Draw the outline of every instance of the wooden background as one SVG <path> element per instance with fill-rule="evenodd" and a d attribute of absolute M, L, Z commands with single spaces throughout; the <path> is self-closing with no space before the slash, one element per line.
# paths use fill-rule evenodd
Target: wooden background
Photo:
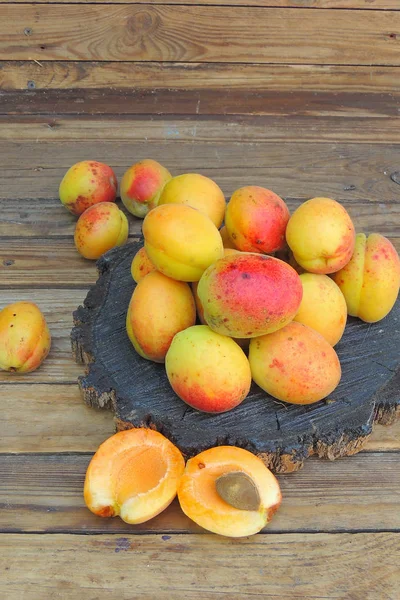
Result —
<path fill-rule="evenodd" d="M 29 375 L 0 374 L 1 419 L 0 424 L 0 595 L 8 600 L 135 598 L 163 599 L 236 598 L 395 600 L 400 596 L 399 560 L 400 424 L 377 428 L 365 451 L 356 456 L 331 463 L 310 459 L 302 472 L 280 477 L 284 498 L 282 508 L 264 533 L 249 539 L 231 540 L 205 534 L 181 513 L 176 503 L 156 519 L 135 528 L 116 520 L 100 520 L 85 509 L 82 498 L 83 477 L 92 452 L 114 430 L 111 415 L 84 407 L 75 382 L 83 370 L 71 358 L 69 337 L 73 310 L 83 301 L 89 285 L 96 280 L 95 265 L 79 257 L 73 246 L 74 221 L 57 200 L 58 183 L 68 167 L 79 160 L 93 158 L 111 164 L 120 178 L 126 168 L 145 156 L 161 161 L 175 174 L 196 170 L 216 179 L 228 197 L 239 185 L 258 184 L 272 189 L 286 199 L 291 209 L 314 195 L 329 195 L 344 203 L 359 230 L 383 232 L 400 250 L 400 0 L 162 0 L 106 2 L 63 1 L 30 3 L 0 0 L 0 306 L 26 298 L 38 303 L 48 319 L 53 336 L 52 352 L 42 368 Z M 130 219 L 132 240 L 140 230 L 140 222 Z"/>

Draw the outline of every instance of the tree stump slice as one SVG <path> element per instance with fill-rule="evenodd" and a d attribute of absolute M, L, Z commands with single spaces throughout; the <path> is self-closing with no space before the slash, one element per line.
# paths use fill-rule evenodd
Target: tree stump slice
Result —
<path fill-rule="evenodd" d="M 135 285 L 130 272 L 132 258 L 143 243 L 139 241 L 111 251 L 98 260 L 99 279 L 89 292 L 84 303 L 74 314 L 74 327 L 71 334 L 73 352 L 76 360 L 87 365 L 86 374 L 78 380 L 85 401 L 89 406 L 111 408 L 115 414 L 118 430 L 143 426 L 158 430 L 178 446 L 187 458 L 209 447 L 220 445 L 234 445 L 250 450 L 261 458 L 274 472 L 290 472 L 300 468 L 306 458 L 312 455 L 332 459 L 353 454 L 361 450 L 371 433 L 374 423 L 391 424 L 400 412 L 400 376 L 399 359 L 400 337 L 400 300 L 385 319 L 375 324 L 367 324 L 355 318 L 349 318 L 343 338 L 336 347 L 342 366 L 342 378 L 339 385 L 329 398 L 308 406 L 296 406 L 277 401 L 253 384 L 249 396 L 237 407 L 229 412 L 215 415 L 200 412 L 188 406 L 175 395 L 168 382 L 164 366 L 143 359 L 135 351 L 126 333 L 125 322 L 128 305 Z"/>

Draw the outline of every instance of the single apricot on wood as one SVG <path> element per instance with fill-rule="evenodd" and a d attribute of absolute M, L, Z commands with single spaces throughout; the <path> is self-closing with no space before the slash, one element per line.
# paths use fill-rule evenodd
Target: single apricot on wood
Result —
<path fill-rule="evenodd" d="M 48 355 L 51 344 L 51 336 L 45 319 L 37 305 L 31 302 L 19 302 L 8 305 L 0 312 L 0 370 L 24 373 L 36 370 Z"/>
<path fill-rule="evenodd" d="M 348 263 L 353 253 L 355 241 L 355 230 L 351 219 L 345 208 L 333 199 L 321 197 L 316 197 L 301 204 L 292 215 L 288 223 L 286 231 L 286 239 L 296 262 L 308 272 L 325 274 L 329 274 L 338 271 Z"/>
<path fill-rule="evenodd" d="M 266 526 L 280 505 L 282 497 L 277 479 L 258 457 L 246 450 L 232 446 L 221 446 L 208 449 L 188 461 L 178 486 L 178 498 L 183 512 L 200 526 L 214 533 L 230 537 L 242 537 L 254 534 Z"/>
<path fill-rule="evenodd" d="M 295 404 L 311 404 L 329 396 L 338 385 L 341 377 L 341 369 L 339 360 L 335 351 L 322 335 L 300 323 L 293 321 L 278 331 L 250 340 L 249 359 L 253 380 L 265 391 L 276 399 Z"/>
<path fill-rule="evenodd" d="M 332 276 L 344 295 L 347 305 L 348 313 L 370 323 L 383 319 L 392 309 L 398 296 L 400 284 L 400 261 L 396 250 L 390 241 L 385 237 L 379 234 L 371 234 L 367 237 L 363 232 L 356 236 L 356 244 L 354 253 L 349 263 L 342 269 Z"/>
<path fill-rule="evenodd" d="M 160 433 L 150 429 L 139 428 L 122 431 L 112 436 L 101 445 L 93 457 L 87 470 L 84 486 L 84 500 L 90 511 L 99 516 L 106 517 L 120 516 L 123 521 L 132 524 L 142 523 L 161 513 L 172 501 L 176 495 L 178 482 L 184 470 L 184 459 L 179 449 Z"/>
<path fill-rule="evenodd" d="M 156 268 L 149 258 L 146 251 L 144 247 L 141 247 L 135 255 L 132 261 L 131 268 L 131 273 L 132 277 L 136 283 L 140 283 L 138 282 L 149 273 L 156 270 Z"/>
<path fill-rule="evenodd" d="M 129 227 L 127 219 L 124 213 L 113 203 L 108 203 L 104 202 L 93 206 L 86 210 L 79 218 L 76 226 L 74 238 L 76 247 L 79 253 L 85 258 L 94 260 L 99 258 L 106 252 L 114 247 L 124 245 L 128 239 Z"/>
<path fill-rule="evenodd" d="M 82 161 L 72 166 L 63 177 L 59 187 L 59 196 L 62 203 L 73 215 L 80 215 L 92 205 L 102 202 L 114 202 L 117 194 L 117 180 L 114 172 L 112 168 L 105 164 L 97 161 Z"/>

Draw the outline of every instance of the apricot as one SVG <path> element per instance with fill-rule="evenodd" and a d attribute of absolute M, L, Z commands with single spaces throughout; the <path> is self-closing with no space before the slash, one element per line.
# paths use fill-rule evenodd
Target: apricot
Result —
<path fill-rule="evenodd" d="M 205 269 L 223 255 L 222 239 L 217 228 L 207 216 L 192 207 L 181 204 L 164 204 L 153 209 L 146 217 L 143 223 L 143 230 L 146 251 L 150 259 L 159 271 L 174 279 L 190 282 L 199 280 Z"/>
<path fill-rule="evenodd" d="M 79 253 L 84 257 L 88 259 L 97 259 L 103 254 L 114 247 L 124 245 L 128 237 L 129 227 L 127 219 L 124 213 L 118 208 L 116 204 L 103 202 L 103 203 L 95 205 L 86 210 L 79 218 L 76 226 L 74 238 L 76 247 Z"/>
<path fill-rule="evenodd" d="M 172 501 L 176 495 L 178 482 L 184 471 L 184 460 L 180 450 L 161 434 L 150 429 L 138 428 L 118 432 L 102 443 L 92 458 L 87 470 L 84 485 L 84 500 L 90 511 L 101 517 L 110 517 L 119 516 L 124 521 L 130 524 L 140 524 L 160 514 Z"/>
<path fill-rule="evenodd" d="M 192 173 L 179 175 L 173 178 L 168 182 L 163 191 L 159 201 L 159 205 L 166 204 L 182 204 L 187 205 L 199 210 L 211 219 L 218 229 L 223 221 L 226 205 L 224 194 L 217 184 L 211 179 L 200 174 Z"/>
<path fill-rule="evenodd" d="M 127 314 L 126 325 L 128 335 L 136 351 L 144 358 L 157 362 L 164 362 L 166 354 L 175 335 L 180 331 L 195 324 L 196 316 L 196 311 L 194 299 L 188 284 L 171 279 L 155 270 L 139 281 L 132 295 Z"/>
<path fill-rule="evenodd" d="M 0 311 L 0 370 L 24 373 L 36 370 L 48 355 L 51 344 L 51 336 L 45 318 L 37 305 L 31 302 L 17 302 L 7 306 Z"/>
<path fill-rule="evenodd" d="M 308 404 L 316 402 L 328 396 L 338 386 L 341 376 L 341 369 L 339 360 L 335 351 L 322 335 L 299 322 L 293 322 L 276 332 L 252 339 L 250 343 L 249 360 L 254 381 L 265 391 L 275 398 L 292 404 Z"/>
<path fill-rule="evenodd" d="M 87 208 L 98 203 L 115 201 L 117 193 L 117 181 L 116 176 L 112 168 L 105 164 L 97 161 L 82 161 L 72 166 L 63 177 L 59 187 L 59 197 L 63 205 L 74 215 L 81 215 Z"/>
<path fill-rule="evenodd" d="M 251 374 L 248 360 L 242 349 L 232 339 L 214 332 L 207 325 L 196 325 L 176 334 L 166 355 L 166 370 L 169 381 L 176 394 L 185 402 L 197 410 L 213 413 L 225 412 L 240 404 L 248 394 L 251 383 Z"/>
<path fill-rule="evenodd" d="M 347 308 L 345 299 L 341 291 L 334 281 L 328 276 L 321 274 L 315 274 L 305 273 L 300 275 L 300 279 L 303 287 L 303 297 L 298 311 L 294 320 L 308 326 L 319 333 L 333 346 L 337 344 L 341 338 L 345 328 L 347 317 Z"/>
<path fill-rule="evenodd" d="M 198 525 L 214 533 L 230 537 L 241 537 L 255 534 L 268 524 L 281 503 L 282 498 L 279 484 L 276 478 L 258 457 L 246 450 L 232 446 L 221 446 L 209 449 L 188 460 L 184 473 L 178 485 L 178 498 L 183 512 Z"/>
<path fill-rule="evenodd" d="M 350 217 L 344 207 L 333 199 L 321 197 L 317 197 L 307 201 L 298 207 L 289 220 L 286 231 L 286 237 L 288 244 L 292 251 L 296 262 L 307 271 L 314 273 L 327 274 L 337 271 L 344 267 L 350 259 L 354 250 L 355 236 L 355 229 Z"/>
<path fill-rule="evenodd" d="M 271 253 L 282 248 L 285 244 L 285 231 L 290 215 L 289 211 L 284 201 L 274 192 L 259 186 L 246 186 L 235 191 L 232 196 L 227 206 L 225 220 L 226 229 L 235 246 L 242 251 L 260 253 Z"/>
<path fill-rule="evenodd" d="M 216 332 L 234 337 L 249 338 L 272 332 L 284 326 L 293 319 L 299 308 L 302 296 L 302 285 L 298 274 L 286 263 L 273 257 L 252 253 L 239 253 L 220 259 L 207 269 L 200 280 L 197 291 L 204 310 L 205 321 Z"/>
<path fill-rule="evenodd" d="M 388 239 L 379 234 L 371 234 L 367 237 L 363 232 L 356 236 L 355 251 L 349 263 L 342 269 L 333 275 L 334 280 L 338 285 L 343 293 L 347 304 L 348 313 L 370 323 L 383 319 L 392 309 L 397 299 L 400 283 L 400 260 L 395 248 Z"/>
<path fill-rule="evenodd" d="M 144 247 L 141 247 L 135 255 L 132 261 L 131 268 L 131 274 L 133 279 L 137 283 L 144 277 L 149 273 L 156 270 L 154 265 L 149 258 L 146 251 Z"/>
<path fill-rule="evenodd" d="M 164 166 L 152 159 L 145 159 L 130 167 L 125 173 L 122 178 L 120 188 L 120 192 L 122 201 L 128 211 L 137 217 L 144 218 L 147 213 L 157 205 L 161 194 L 165 185 L 172 177 L 170 173 Z"/>
<path fill-rule="evenodd" d="M 224 226 L 219 230 L 222 239 L 224 248 L 227 249 L 236 249 L 236 248 L 233 242 L 229 236 L 226 226 Z"/>

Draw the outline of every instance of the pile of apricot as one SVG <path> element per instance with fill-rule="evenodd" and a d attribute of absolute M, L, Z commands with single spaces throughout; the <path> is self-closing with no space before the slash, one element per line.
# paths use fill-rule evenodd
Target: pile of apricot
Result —
<path fill-rule="evenodd" d="M 314 198 L 300 205 L 291 216 L 285 202 L 274 192 L 258 186 L 247 186 L 235 191 L 226 206 L 222 192 L 215 182 L 201 175 L 187 174 L 171 178 L 158 193 L 158 202 L 144 203 L 134 214 L 145 215 L 143 225 L 144 245 L 133 259 L 131 271 L 136 284 L 128 310 L 126 324 L 127 332 L 136 351 L 145 359 L 165 363 L 166 372 L 172 388 L 181 399 L 197 410 L 216 413 L 233 409 L 247 397 L 252 380 L 277 400 L 299 404 L 311 404 L 329 396 L 340 382 L 341 366 L 334 347 L 342 337 L 349 313 L 371 323 L 386 317 L 396 301 L 400 283 L 400 260 L 390 240 L 378 234 L 356 234 L 351 218 L 343 206 L 331 198 Z M 136 171 L 131 171 L 130 186 L 125 183 L 126 193 L 136 188 Z"/>

